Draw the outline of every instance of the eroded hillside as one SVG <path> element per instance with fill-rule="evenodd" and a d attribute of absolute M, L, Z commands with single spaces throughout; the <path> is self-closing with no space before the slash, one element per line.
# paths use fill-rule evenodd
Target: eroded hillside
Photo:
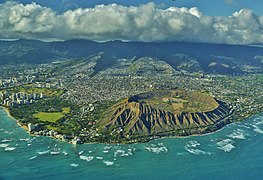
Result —
<path fill-rule="evenodd" d="M 206 93 L 181 90 L 166 90 L 164 91 L 157 91 L 139 94 L 123 100 L 112 106 L 105 112 L 105 116 L 100 125 L 101 130 L 108 130 L 113 133 L 117 131 L 123 132 L 124 136 L 139 135 L 158 135 L 167 132 L 194 129 L 195 131 L 200 128 L 204 130 L 205 128 L 218 123 L 228 117 L 232 111 L 227 104 L 218 100 Z"/>

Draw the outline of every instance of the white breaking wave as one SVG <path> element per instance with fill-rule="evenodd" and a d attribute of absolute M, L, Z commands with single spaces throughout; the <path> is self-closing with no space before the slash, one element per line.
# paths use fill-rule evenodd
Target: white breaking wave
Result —
<path fill-rule="evenodd" d="M 232 134 L 231 134 L 227 136 L 233 139 L 243 139 L 241 140 L 247 139 L 245 137 L 246 135 L 244 131 L 240 129 L 236 129 L 238 130 L 234 130 Z"/>
<path fill-rule="evenodd" d="M 123 150 L 116 150 L 118 151 L 114 152 L 114 157 L 121 156 L 121 157 L 125 156 L 129 156 L 134 154 L 130 151 L 127 152 L 127 153 Z"/>
<path fill-rule="evenodd" d="M 107 150 L 109 150 L 113 147 L 109 146 L 106 146 L 102 149 Z"/>
<path fill-rule="evenodd" d="M 84 151 L 80 151 L 79 154 L 80 155 L 84 153 Z"/>
<path fill-rule="evenodd" d="M 5 151 L 13 151 L 17 148 L 11 147 L 7 147 L 6 146 Z"/>
<path fill-rule="evenodd" d="M 2 148 L 5 148 L 9 146 L 9 144 L 0 144 L 1 149 Z"/>
<path fill-rule="evenodd" d="M 254 125 L 253 124 L 254 130 L 254 131 L 260 134 L 263 134 L 263 130 L 261 130 L 258 126 Z"/>
<path fill-rule="evenodd" d="M 52 155 L 57 155 L 61 153 L 58 151 L 53 151 L 49 153 Z"/>
<path fill-rule="evenodd" d="M 262 130 L 258 128 L 256 129 L 254 129 L 254 131 L 260 134 L 263 134 L 263 130 Z"/>
<path fill-rule="evenodd" d="M 73 167 L 78 167 L 80 165 L 73 163 L 69 165 Z"/>
<path fill-rule="evenodd" d="M 11 139 L 3 139 L 1 142 L 1 143 L 10 142 L 13 140 Z"/>
<path fill-rule="evenodd" d="M 229 152 L 236 147 L 233 145 L 234 141 L 230 139 L 224 139 L 224 140 L 217 142 L 217 144 L 219 147 L 218 148 L 226 152 Z"/>
<path fill-rule="evenodd" d="M 263 124 L 263 120 L 260 121 L 255 123 L 257 125 L 262 125 Z"/>
<path fill-rule="evenodd" d="M 199 155 L 204 154 L 202 155 L 209 154 L 210 156 L 211 153 L 203 151 L 204 150 L 196 149 L 191 149 L 186 147 L 185 149 L 189 152 L 195 155 Z"/>
<path fill-rule="evenodd" d="M 104 160 L 104 161 L 102 162 L 108 166 L 110 166 L 114 164 L 114 162 Z"/>
<path fill-rule="evenodd" d="M 146 150 L 153 153 L 157 154 L 162 153 L 167 153 L 168 151 L 167 147 L 166 147 L 161 143 L 156 144 L 158 145 L 153 144 L 149 144 L 151 145 L 145 147 Z"/>
<path fill-rule="evenodd" d="M 204 155 L 206 154 L 211 155 L 211 153 L 209 152 L 204 151 L 196 148 L 201 145 L 199 142 L 192 140 L 188 142 L 185 146 L 185 150 L 192 154 L 197 155 Z"/>
<path fill-rule="evenodd" d="M 13 134 L 13 132 L 5 131 L 4 132 L 4 133 L 9 134 Z"/>
<path fill-rule="evenodd" d="M 34 156 L 30 158 L 28 159 L 31 160 L 32 160 L 36 158 L 38 156 Z"/>
<path fill-rule="evenodd" d="M 50 150 L 45 150 L 47 151 L 41 151 L 37 153 L 40 155 L 46 154 L 50 152 Z"/>
<path fill-rule="evenodd" d="M 18 140 L 23 141 L 29 141 L 31 139 L 29 138 L 23 138 L 25 139 L 22 138 Z"/>
<path fill-rule="evenodd" d="M 199 142 L 192 140 L 188 142 L 187 145 L 195 148 L 200 145 L 201 145 Z"/>
<path fill-rule="evenodd" d="M 246 126 L 244 125 L 238 124 L 238 126 L 243 128 L 250 129 L 252 128 L 250 126 Z"/>
<path fill-rule="evenodd" d="M 92 156 L 85 156 L 81 155 L 80 157 L 79 155 L 80 159 L 85 160 L 89 162 L 89 161 L 93 160 L 94 157 Z"/>

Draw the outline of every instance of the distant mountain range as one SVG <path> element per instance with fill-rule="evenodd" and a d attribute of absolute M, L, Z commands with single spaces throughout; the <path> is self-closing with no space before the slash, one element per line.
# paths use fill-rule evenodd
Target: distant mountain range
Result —
<path fill-rule="evenodd" d="M 207 73 L 230 74 L 259 73 L 263 72 L 263 45 L 236 45 L 214 44 L 199 43 L 179 42 L 165 42 L 155 43 L 133 42 L 112 41 L 100 43 L 84 40 L 72 40 L 61 42 L 44 42 L 32 40 L 18 40 L 16 41 L 0 41 L 0 64 L 4 64 L 35 63 L 34 64 L 52 62 L 58 60 L 80 58 L 103 52 L 102 61 L 100 61 L 100 67 L 98 70 L 114 65 L 116 59 L 129 58 L 129 59 L 133 58 L 152 57 L 156 59 L 164 61 L 170 65 L 176 70 L 179 70 L 191 72 L 202 72 Z"/>

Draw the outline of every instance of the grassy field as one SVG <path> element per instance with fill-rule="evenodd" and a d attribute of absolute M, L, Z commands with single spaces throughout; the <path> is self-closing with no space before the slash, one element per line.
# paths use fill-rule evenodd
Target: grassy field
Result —
<path fill-rule="evenodd" d="M 70 112 L 70 107 L 65 107 L 67 108 L 62 108 L 62 113 L 67 114 Z"/>
<path fill-rule="evenodd" d="M 64 117 L 64 115 L 69 113 L 70 112 L 70 108 L 68 107 L 64 108 L 62 108 L 62 112 L 39 112 L 33 115 L 35 117 L 42 121 L 55 122 L 63 117 Z"/>
<path fill-rule="evenodd" d="M 61 112 L 48 113 L 44 112 L 37 112 L 39 113 L 32 115 L 42 121 L 55 122 L 64 116 Z"/>

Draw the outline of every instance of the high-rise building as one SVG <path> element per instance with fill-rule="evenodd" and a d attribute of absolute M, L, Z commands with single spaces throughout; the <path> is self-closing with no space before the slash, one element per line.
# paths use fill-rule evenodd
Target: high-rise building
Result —
<path fill-rule="evenodd" d="M 36 129 L 35 125 L 34 125 L 30 123 L 28 125 L 28 131 L 31 132 L 35 130 Z"/>

